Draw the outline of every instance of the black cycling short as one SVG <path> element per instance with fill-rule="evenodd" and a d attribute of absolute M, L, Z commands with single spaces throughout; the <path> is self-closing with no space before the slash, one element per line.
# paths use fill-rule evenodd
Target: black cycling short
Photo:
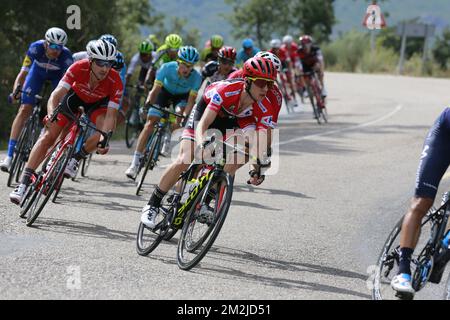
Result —
<path fill-rule="evenodd" d="M 173 95 L 163 87 L 157 97 L 155 105 L 161 108 L 168 109 L 172 104 L 176 112 L 182 112 L 186 106 L 189 98 L 189 93 L 178 95 Z M 163 117 L 164 114 L 160 111 L 154 108 L 150 108 L 148 112 L 148 117 Z"/>
<path fill-rule="evenodd" d="M 202 117 L 207 106 L 207 102 L 202 98 L 194 107 L 190 114 L 189 118 L 185 126 L 185 129 L 181 138 L 190 140 L 195 141 L 195 131 L 197 127 L 198 123 Z M 239 127 L 236 117 L 225 115 L 226 116 L 218 115 L 208 129 L 215 129 L 221 132 L 222 136 L 225 137 L 227 130 L 240 128 Z"/>
<path fill-rule="evenodd" d="M 417 197 L 430 198 L 434 199 L 438 190 L 439 184 L 443 176 L 450 164 L 450 109 L 446 108 L 441 114 L 430 129 L 425 141 L 416 177 L 415 196 Z"/>

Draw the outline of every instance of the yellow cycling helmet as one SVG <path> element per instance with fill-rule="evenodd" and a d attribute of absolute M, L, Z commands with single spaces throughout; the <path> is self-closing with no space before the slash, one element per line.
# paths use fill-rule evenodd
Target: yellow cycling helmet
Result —
<path fill-rule="evenodd" d="M 168 48 L 173 49 L 179 49 L 182 45 L 182 39 L 179 35 L 175 34 L 169 34 L 165 39 L 165 44 Z"/>
<path fill-rule="evenodd" d="M 222 36 L 218 35 L 213 35 L 210 40 L 211 40 L 211 48 L 215 48 L 220 49 L 224 45 L 224 41 Z"/>

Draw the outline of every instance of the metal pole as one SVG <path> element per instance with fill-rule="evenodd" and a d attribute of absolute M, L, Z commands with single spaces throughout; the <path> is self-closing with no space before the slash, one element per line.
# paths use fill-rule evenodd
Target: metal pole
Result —
<path fill-rule="evenodd" d="M 427 23 L 425 26 L 425 32 L 424 45 L 423 49 L 422 64 L 422 74 L 425 74 L 425 68 L 427 59 L 427 55 L 428 39 L 428 30 L 429 26 Z"/>
<path fill-rule="evenodd" d="M 402 24 L 402 40 L 400 54 L 400 59 L 399 63 L 398 72 L 400 75 L 403 73 L 403 67 L 405 55 L 406 45 L 406 24 L 404 21 Z"/>

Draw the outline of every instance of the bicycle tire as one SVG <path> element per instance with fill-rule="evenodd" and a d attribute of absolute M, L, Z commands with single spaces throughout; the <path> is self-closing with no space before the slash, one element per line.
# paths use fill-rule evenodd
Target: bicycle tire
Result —
<path fill-rule="evenodd" d="M 138 115 L 136 120 L 137 124 L 132 124 L 130 120 L 133 115 L 133 112 L 139 112 L 137 111 L 136 111 L 134 106 L 134 108 L 130 108 L 127 113 L 127 117 L 125 123 L 125 140 L 127 148 L 132 148 L 139 135 L 141 130 L 139 121 L 139 117 Z"/>
<path fill-rule="evenodd" d="M 68 146 L 63 152 L 60 158 L 50 169 L 52 172 L 48 174 L 48 178 L 52 178 L 44 182 L 42 186 L 39 190 L 34 190 L 37 194 L 27 216 L 26 225 L 30 227 L 35 221 L 42 211 L 52 194 L 56 186 L 60 180 L 64 178 L 64 171 L 67 164 L 71 157 L 73 148 L 72 146 Z M 39 204 L 39 201 L 43 194 L 44 196 L 43 202 Z M 45 195 L 44 193 L 45 187 L 48 188 Z"/>
<path fill-rule="evenodd" d="M 87 175 L 88 170 L 92 159 L 92 153 L 87 156 L 87 157 L 82 160 L 81 175 L 82 177 L 86 177 Z"/>
<path fill-rule="evenodd" d="M 156 131 L 152 136 L 151 139 L 152 139 L 150 144 L 149 151 L 147 154 L 145 161 L 144 171 L 143 171 L 140 179 L 139 180 L 136 191 L 136 195 L 139 196 L 141 190 L 147 174 L 149 170 L 152 170 L 159 156 L 159 152 L 160 151 L 155 148 L 160 144 L 161 136 L 160 131 Z"/>
<path fill-rule="evenodd" d="M 30 187 L 24 197 L 24 198 L 20 204 L 20 208 L 21 208 L 19 216 L 21 218 L 25 218 L 27 213 L 34 201 L 37 195 L 38 194 L 33 191 L 35 191 L 35 187 L 40 183 L 41 176 L 36 179 L 38 181 L 33 184 Z"/>
<path fill-rule="evenodd" d="M 142 256 L 146 256 L 156 249 L 163 239 L 170 227 L 170 225 L 168 221 L 168 217 L 167 213 L 160 208 L 159 218 L 161 218 L 156 225 L 155 228 L 151 229 L 146 226 L 141 222 L 140 222 L 137 234 L 136 245 L 137 253 Z M 145 229 L 149 231 L 153 238 L 153 239 L 149 240 L 147 245 L 145 244 L 147 241 L 144 241 L 144 235 Z"/>
<path fill-rule="evenodd" d="M 307 88 L 307 90 L 310 101 L 313 111 L 313 113 L 318 124 L 321 124 L 320 115 L 318 110 L 318 106 L 316 104 L 314 96 L 310 85 L 308 85 Z"/>
<path fill-rule="evenodd" d="M 65 180 L 64 176 L 64 174 L 62 178 L 60 178 L 60 181 L 55 187 L 54 193 L 52 199 L 52 203 L 56 203 L 56 201 L 62 187 L 64 180 Z"/>
<path fill-rule="evenodd" d="M 226 173 L 223 173 L 213 178 L 209 186 L 200 192 L 194 200 L 193 204 L 185 219 L 184 223 L 178 244 L 177 253 L 177 264 L 180 269 L 187 271 L 194 267 L 204 258 L 216 239 L 222 227 L 228 212 L 231 202 L 233 190 L 233 181 L 230 175 Z M 191 232 L 198 220 L 196 213 L 199 205 L 199 202 L 205 197 L 202 196 L 217 185 L 220 186 L 221 191 L 217 193 L 215 201 L 217 201 L 217 196 L 221 200 L 215 204 L 215 211 L 218 211 L 214 217 L 212 223 L 208 225 L 207 231 L 195 244 L 194 248 L 188 248 L 188 232 Z M 194 254 L 193 259 L 186 259 L 184 252 Z M 223 196 L 222 183 L 224 183 L 225 191 L 225 196 Z M 197 254 L 193 253 L 198 250 Z"/>
<path fill-rule="evenodd" d="M 414 298 L 414 295 L 408 294 L 396 294 L 394 290 L 389 286 L 393 276 L 397 275 L 398 271 L 393 268 L 398 267 L 400 251 L 399 239 L 402 227 L 404 216 L 396 224 L 390 233 L 385 242 L 377 261 L 375 272 L 372 279 L 372 300 L 378 300 L 395 299 L 399 298 L 403 300 L 410 300 Z M 421 226 L 421 234 L 415 252 L 411 258 L 412 284 L 417 294 L 425 285 L 428 281 L 433 267 L 428 265 L 432 260 L 432 256 L 428 257 L 429 249 L 429 240 L 434 232 L 435 223 L 432 218 L 437 214 L 434 209 L 430 209 L 422 221 Z"/>
<path fill-rule="evenodd" d="M 14 156 L 12 160 L 10 169 L 9 170 L 9 174 L 7 182 L 7 186 L 11 188 L 13 180 L 18 174 L 18 170 L 16 169 L 20 169 L 21 164 L 22 160 L 22 156 L 27 142 L 27 138 L 29 129 L 29 125 L 27 124 L 21 132 L 16 148 L 17 152 L 15 150 L 14 155 Z M 17 177 L 15 180 L 17 181 Z"/>

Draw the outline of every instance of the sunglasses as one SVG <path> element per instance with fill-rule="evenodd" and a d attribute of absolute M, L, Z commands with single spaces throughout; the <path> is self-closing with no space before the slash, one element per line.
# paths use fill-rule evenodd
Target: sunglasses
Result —
<path fill-rule="evenodd" d="M 249 79 L 259 88 L 264 89 L 267 85 L 268 89 L 272 89 L 274 85 L 274 81 L 272 80 L 263 79 L 259 78 L 247 78 Z"/>
<path fill-rule="evenodd" d="M 189 69 L 194 67 L 194 65 L 192 64 L 187 63 L 181 60 L 178 60 L 178 63 L 183 65 L 187 68 L 189 68 Z"/>
<path fill-rule="evenodd" d="M 115 61 L 111 61 L 101 60 L 95 59 L 94 62 L 98 67 L 106 67 L 110 68 L 114 65 Z"/>
<path fill-rule="evenodd" d="M 56 50 L 61 51 L 63 47 L 62 45 L 52 43 L 48 43 L 48 47 L 53 50 Z"/>
<path fill-rule="evenodd" d="M 234 61 L 223 58 L 220 58 L 218 59 L 220 64 L 228 65 L 232 66 L 234 65 Z"/>

